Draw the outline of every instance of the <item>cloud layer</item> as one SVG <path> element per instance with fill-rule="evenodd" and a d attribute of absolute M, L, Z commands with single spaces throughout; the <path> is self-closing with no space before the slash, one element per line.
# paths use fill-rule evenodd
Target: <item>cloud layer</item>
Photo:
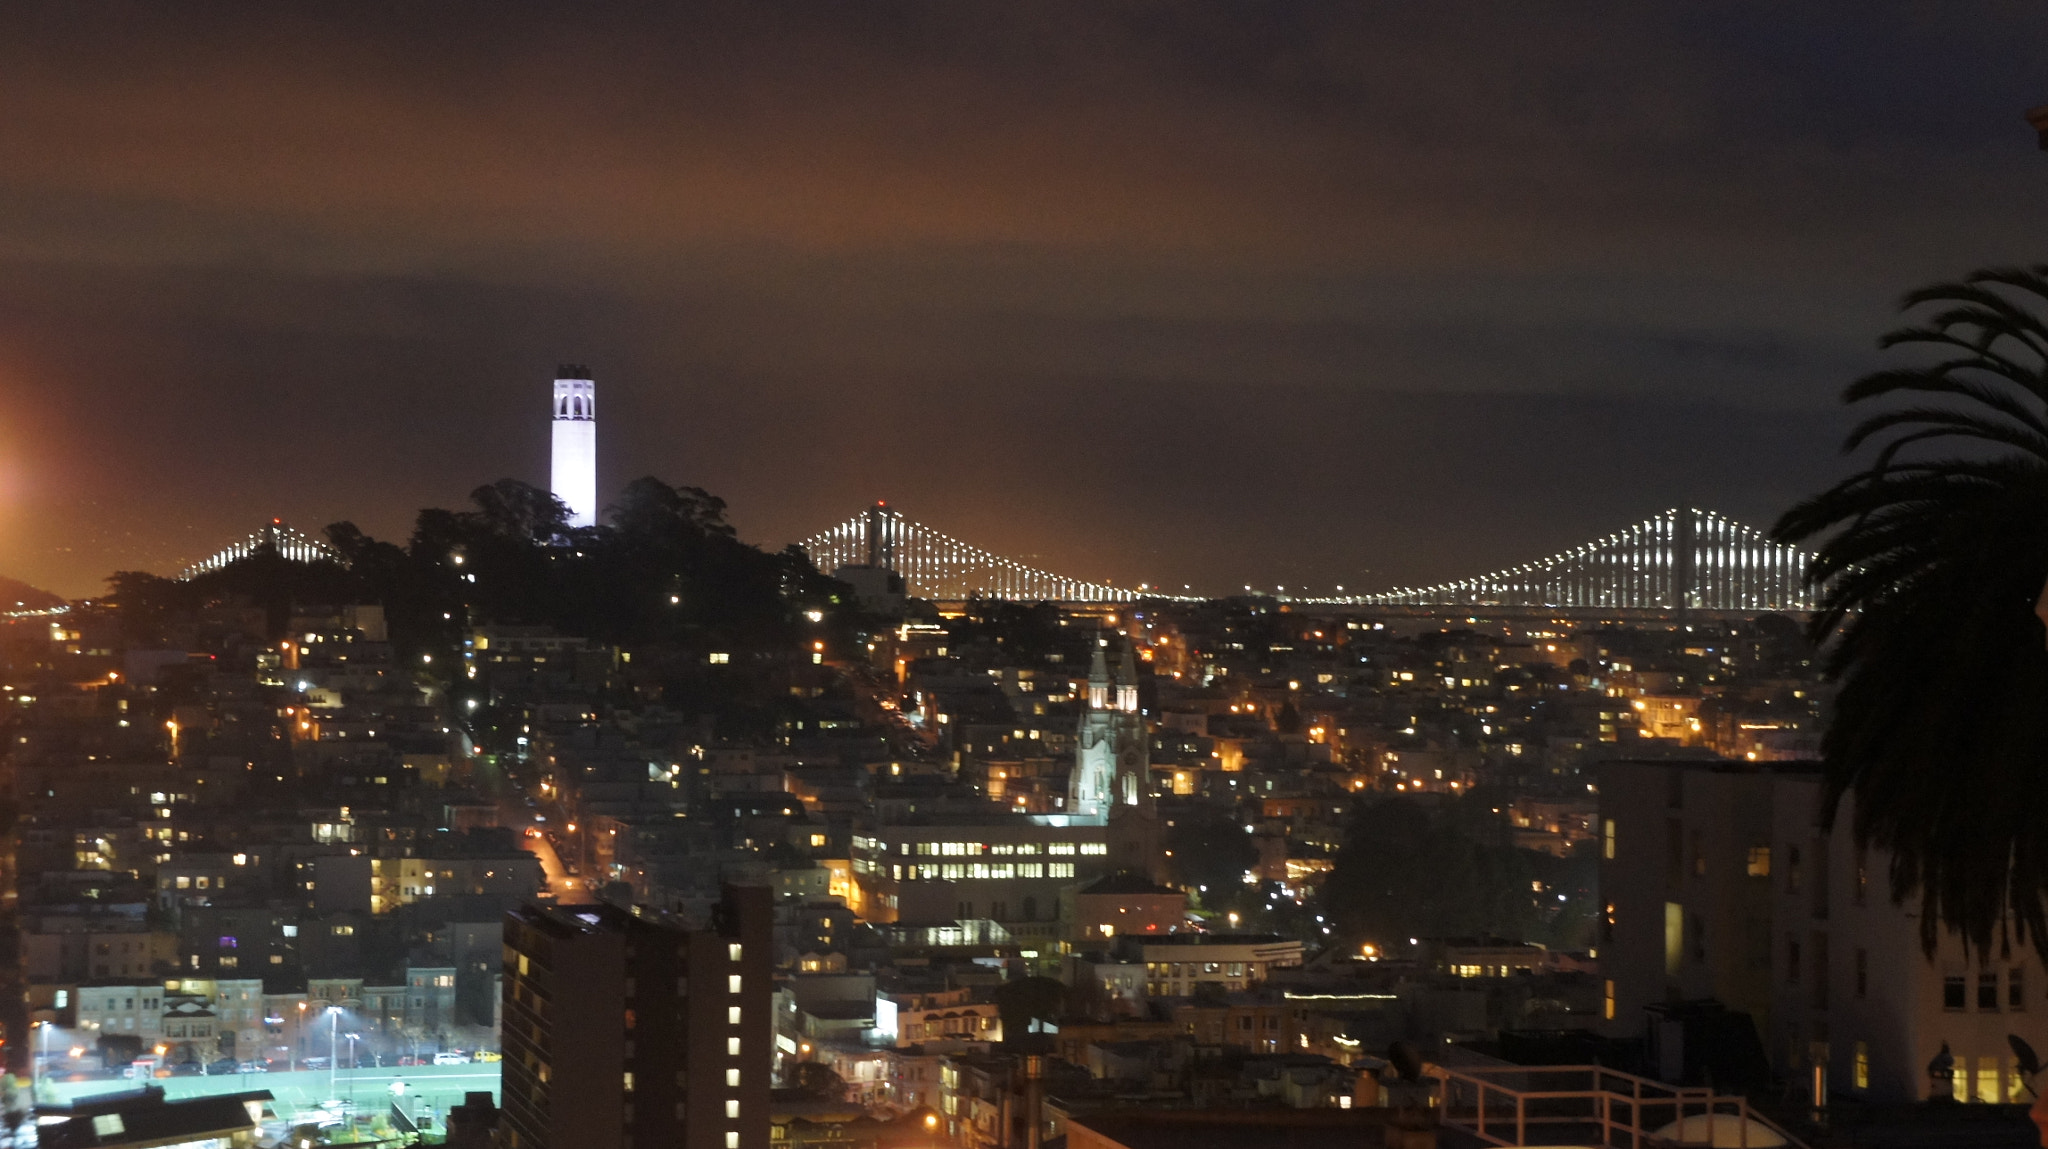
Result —
<path fill-rule="evenodd" d="M 545 379 L 558 359 L 592 363 L 601 382 L 606 483 L 649 472 L 726 494 L 746 537 L 778 546 L 882 496 L 952 533 L 1083 576 L 1195 586 L 1422 582 L 1519 560 L 1682 502 L 1762 521 L 1837 470 L 1835 394 L 1860 369 L 1904 288 L 1981 264 L 2038 257 L 2048 174 L 2017 113 L 2048 98 L 2039 14 L 2017 5 L 1813 5 L 1789 13 L 1750 6 L 1077 4 L 1018 7 L 953 3 L 691 5 L 686 15 L 540 5 L 178 11 L 140 5 L 19 5 L 0 15 L 0 573 L 80 594 L 115 567 L 174 568 L 275 513 L 310 528 L 342 516 L 399 536 L 414 510 L 501 475 L 545 477 Z"/>

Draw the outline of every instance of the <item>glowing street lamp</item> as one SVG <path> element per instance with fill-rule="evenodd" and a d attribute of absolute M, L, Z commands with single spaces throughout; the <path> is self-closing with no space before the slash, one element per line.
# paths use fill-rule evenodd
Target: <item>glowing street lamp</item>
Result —
<path fill-rule="evenodd" d="M 40 1063 L 46 1053 L 47 1034 L 53 1023 L 48 1021 L 37 1021 L 32 1024 L 32 1029 L 37 1031 L 37 1041 L 32 1045 L 31 1062 L 31 1101 L 36 1100 L 40 1076 Z"/>
<path fill-rule="evenodd" d="M 338 1042 L 339 1038 L 338 1025 L 342 1011 L 340 1005 L 330 1005 L 326 1012 L 331 1022 L 330 1029 L 330 1085 L 329 1094 L 330 1098 L 335 1097 L 338 1091 L 337 1079 L 338 1061 Z"/>

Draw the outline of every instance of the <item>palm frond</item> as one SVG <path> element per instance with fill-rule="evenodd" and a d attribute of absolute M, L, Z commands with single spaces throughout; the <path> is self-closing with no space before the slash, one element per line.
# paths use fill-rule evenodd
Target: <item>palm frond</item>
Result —
<path fill-rule="evenodd" d="M 1920 319 L 1885 336 L 1880 346 L 1906 353 L 1934 351 L 1932 360 L 1874 372 L 1851 383 L 1843 398 L 1852 405 L 1912 397 L 1913 401 L 1868 415 L 1849 433 L 1844 450 L 1870 452 L 1868 464 L 1784 512 L 1772 531 L 1777 539 L 1816 546 L 1809 572 L 1820 600 L 1810 628 L 1825 645 L 1824 669 L 1838 687 L 1823 747 L 1823 773 L 1830 820 L 1849 803 L 1857 842 L 1890 852 L 1893 897 L 1920 902 L 1922 941 L 1930 949 L 1950 930 L 1979 952 L 2023 943 L 2048 952 L 2048 652 L 2032 607 L 2048 575 L 2048 303 L 2048 266 L 1988 270 L 1909 293 L 1904 306 Z M 1926 448 L 1946 440 L 1976 457 L 1926 458 Z"/>

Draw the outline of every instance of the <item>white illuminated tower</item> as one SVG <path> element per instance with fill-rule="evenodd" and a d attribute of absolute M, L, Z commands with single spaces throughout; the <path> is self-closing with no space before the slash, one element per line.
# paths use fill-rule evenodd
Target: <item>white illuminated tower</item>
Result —
<path fill-rule="evenodd" d="M 587 368 L 574 364 L 559 367 L 553 388 L 553 422 L 551 492 L 568 507 L 571 527 L 595 526 L 597 513 L 596 432 L 594 405 L 594 383 Z"/>

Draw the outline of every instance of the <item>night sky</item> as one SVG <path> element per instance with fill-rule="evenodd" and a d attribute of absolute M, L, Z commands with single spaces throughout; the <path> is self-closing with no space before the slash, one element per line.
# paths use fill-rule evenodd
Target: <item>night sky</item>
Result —
<path fill-rule="evenodd" d="M 589 363 L 598 378 L 603 490 L 648 473 L 724 495 L 743 538 L 780 547 L 881 498 L 952 534 L 1075 576 L 1226 591 L 1246 583 L 1365 587 L 1459 576 L 1545 553 L 1683 503 L 1760 524 L 1843 469 L 1837 401 L 1908 288 L 1986 264 L 2048 259 L 2048 166 L 2020 112 L 2048 100 L 2048 10 L 2037 4 L 1175 4 L 746 3 L 655 17 L 604 4 L 316 5 L 9 4 L 0 9 L 0 573 L 79 596 L 122 567 L 170 572 L 276 515 L 309 530 L 338 518 L 402 539 L 415 513 L 503 475 L 546 483 L 548 383 L 557 362 Z"/>

